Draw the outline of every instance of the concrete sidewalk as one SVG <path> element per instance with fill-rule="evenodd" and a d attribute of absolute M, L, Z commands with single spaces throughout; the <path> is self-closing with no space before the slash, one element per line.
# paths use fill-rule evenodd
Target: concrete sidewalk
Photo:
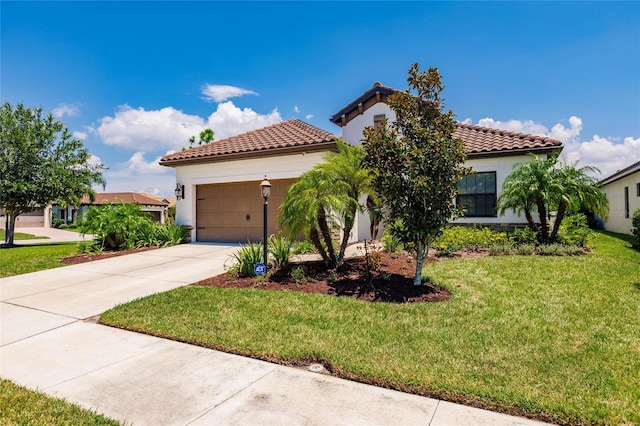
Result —
<path fill-rule="evenodd" d="M 121 421 L 138 425 L 233 425 L 237 424 L 324 425 L 378 424 L 385 425 L 538 425 L 542 423 L 339 379 L 320 373 L 287 367 L 96 324 L 91 318 L 115 305 L 154 293 L 171 289 L 223 272 L 223 265 L 237 245 L 188 244 L 12 277 L 0 279 L 0 375 L 17 383 L 81 405 Z"/>

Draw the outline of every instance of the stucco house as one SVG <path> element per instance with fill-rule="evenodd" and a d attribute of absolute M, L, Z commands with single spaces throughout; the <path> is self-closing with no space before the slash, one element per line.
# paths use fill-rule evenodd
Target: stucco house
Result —
<path fill-rule="evenodd" d="M 604 228 L 609 231 L 619 233 L 632 234 L 632 217 L 635 210 L 640 208 L 640 162 L 637 162 L 623 169 L 622 169 L 607 177 L 600 182 L 602 192 L 606 195 L 609 202 L 610 212 L 608 220 L 604 224 Z"/>
<path fill-rule="evenodd" d="M 176 202 L 177 223 L 193 227 L 192 241 L 218 241 L 239 242 L 262 239 L 262 201 L 259 185 L 266 175 L 273 186 L 269 204 L 268 233 L 277 233 L 277 210 L 283 200 L 286 189 L 300 175 L 322 161 L 324 153 L 336 149 L 337 136 L 296 119 L 287 121 L 184 151 L 163 156 L 159 164 L 175 168 L 178 187 L 184 186 L 184 198 Z M 458 202 L 466 206 L 468 215 L 457 222 L 492 224 L 525 224 L 525 219 L 511 213 L 498 217 L 495 212 L 496 201 L 504 180 L 516 163 L 529 161 L 528 153 L 545 155 L 562 150 L 562 143 L 554 139 L 463 124 L 458 124 L 455 136 L 464 140 L 467 149 L 468 159 L 467 165 L 477 172 L 461 181 L 461 194 Z M 395 117 L 386 100 L 395 90 L 378 83 L 331 116 L 330 120 L 341 128 L 343 140 L 352 145 L 360 145 L 364 127 L 377 124 L 383 118 L 392 121 Z M 369 217 L 365 213 L 358 216 L 350 241 L 369 239 Z"/>

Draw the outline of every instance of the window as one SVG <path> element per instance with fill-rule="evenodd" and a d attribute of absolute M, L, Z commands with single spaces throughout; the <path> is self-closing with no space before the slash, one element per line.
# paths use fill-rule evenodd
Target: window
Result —
<path fill-rule="evenodd" d="M 640 197 L 640 183 L 637 183 L 636 185 L 637 197 Z"/>
<path fill-rule="evenodd" d="M 379 115 L 374 115 L 374 129 L 378 130 L 377 129 L 382 125 L 382 122 L 385 118 L 385 114 L 377 114 Z"/>
<path fill-rule="evenodd" d="M 630 216 L 629 194 L 629 187 L 624 187 L 624 206 L 625 218 L 629 218 Z"/>
<path fill-rule="evenodd" d="M 496 217 L 496 172 L 479 172 L 464 177 L 458 184 L 458 191 L 457 204 L 463 208 L 465 217 Z"/>

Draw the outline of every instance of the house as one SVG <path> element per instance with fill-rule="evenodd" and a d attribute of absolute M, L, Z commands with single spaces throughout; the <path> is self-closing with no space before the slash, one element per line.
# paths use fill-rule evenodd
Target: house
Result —
<path fill-rule="evenodd" d="M 88 195 L 84 196 L 79 206 L 72 205 L 65 207 L 55 204 L 52 205 L 51 210 L 52 219 L 60 219 L 65 221 L 65 223 L 75 223 L 78 217 L 86 213 L 91 206 L 122 203 L 133 203 L 141 206 L 141 210 L 150 214 L 153 221 L 164 223 L 167 217 L 167 210 L 170 205 L 170 201 L 146 194 L 129 192 L 118 192 L 114 193 L 97 193 L 93 202 Z"/>
<path fill-rule="evenodd" d="M 263 232 L 263 199 L 261 195 L 260 184 L 266 176 L 272 185 L 268 213 L 268 233 L 273 234 L 278 233 L 277 210 L 284 200 L 286 188 L 303 173 L 322 161 L 324 153 L 336 150 L 337 136 L 296 119 L 292 119 L 277 124 L 162 157 L 159 164 L 175 168 L 178 188 L 184 186 L 183 197 L 176 203 L 176 217 L 179 224 L 192 227 L 195 232 L 191 232 L 192 241 L 245 242 L 249 240 L 261 241 Z"/>
<path fill-rule="evenodd" d="M 640 162 L 637 162 L 627 167 L 618 171 L 604 179 L 600 183 L 602 192 L 606 195 L 609 202 L 610 212 L 608 220 L 604 224 L 604 228 L 609 231 L 619 233 L 632 234 L 632 217 L 634 212 L 640 208 Z"/>
<path fill-rule="evenodd" d="M 513 171 L 515 164 L 530 161 L 529 153 L 544 156 L 562 151 L 562 142 L 551 138 L 458 123 L 453 136 L 463 140 L 466 148 L 467 160 L 464 167 L 471 167 L 475 173 L 465 177 L 460 183 L 457 203 L 466 209 L 465 217 L 456 219 L 454 223 L 459 223 L 506 227 L 524 225 L 527 219 L 509 211 L 502 216 L 497 216 L 496 205 L 504 180 Z M 395 121 L 395 112 L 388 106 L 387 99 L 396 90 L 376 82 L 373 86 L 336 113 L 331 116 L 330 121 L 342 128 L 342 138 L 348 143 L 354 145 L 361 143 L 363 136 L 363 129 L 367 126 L 376 126 L 383 120 Z M 358 233 L 362 238 L 367 238 L 369 226 L 368 220 L 362 214 L 359 218 Z"/>
<path fill-rule="evenodd" d="M 268 234 L 278 233 L 277 212 L 284 199 L 285 189 L 303 173 L 322 161 L 325 153 L 336 149 L 337 136 L 296 119 L 291 119 L 274 125 L 162 157 L 159 164 L 175 168 L 178 189 L 184 187 L 184 198 L 178 200 L 176 207 L 177 220 L 179 224 L 193 227 L 192 241 L 239 242 L 262 239 L 263 223 L 263 200 L 260 194 L 260 183 L 266 175 L 273 186 L 269 201 Z M 504 180 L 516 163 L 528 161 L 527 153 L 546 155 L 562 150 L 561 142 L 553 139 L 462 124 L 458 124 L 455 136 L 463 139 L 467 148 L 468 164 L 477 172 L 461 182 L 461 193 L 459 201 L 467 207 L 467 217 L 456 220 L 462 223 L 505 224 L 525 224 L 525 219 L 511 213 L 498 217 L 494 209 Z M 341 128 L 343 140 L 354 145 L 360 144 L 364 127 L 377 124 L 384 118 L 392 121 L 395 117 L 386 100 L 395 90 L 376 82 L 374 86 L 332 116 L 330 120 Z M 350 241 L 369 239 L 369 219 L 365 212 L 358 216 Z"/>

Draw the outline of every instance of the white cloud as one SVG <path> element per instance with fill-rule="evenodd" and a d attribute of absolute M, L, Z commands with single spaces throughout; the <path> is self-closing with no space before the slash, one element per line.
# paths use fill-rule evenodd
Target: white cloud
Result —
<path fill-rule="evenodd" d="M 531 120 L 527 120 L 523 121 L 519 120 L 511 120 L 504 122 L 500 121 L 496 121 L 491 118 L 483 118 L 476 124 L 480 126 L 504 130 L 513 132 L 524 133 L 536 135 L 546 135 L 547 131 L 546 127 Z"/>
<path fill-rule="evenodd" d="M 308 114 L 304 117 L 308 120 L 310 120 L 315 116 L 312 114 Z"/>
<path fill-rule="evenodd" d="M 300 111 L 300 110 L 298 106 L 296 106 L 298 105 L 294 106 L 294 111 L 297 115 Z"/>
<path fill-rule="evenodd" d="M 66 115 L 67 116 L 78 116 L 80 112 L 79 106 L 75 104 L 68 104 L 62 103 L 52 110 L 52 115 L 57 118 L 61 118 Z"/>
<path fill-rule="evenodd" d="M 75 131 L 72 135 L 73 137 L 82 141 L 86 140 L 87 136 L 88 138 L 88 133 L 79 131 Z"/>
<path fill-rule="evenodd" d="M 550 130 L 545 126 L 530 120 L 511 120 L 504 122 L 495 120 L 491 118 L 485 118 L 478 121 L 478 125 L 486 127 L 549 137 L 562 141 L 564 147 L 560 158 L 564 161 L 571 164 L 576 163 L 580 166 L 593 166 L 601 170 L 601 175 L 596 178 L 603 178 L 640 160 L 640 138 L 627 137 L 621 142 L 612 137 L 605 138 L 595 135 L 589 141 L 581 141 L 582 121 L 579 117 L 571 116 L 568 121 L 568 126 L 562 123 L 555 124 Z M 466 119 L 463 123 L 472 124 L 472 119 Z"/>
<path fill-rule="evenodd" d="M 612 140 L 612 138 L 604 138 L 594 134 L 591 140 L 582 142 L 576 141 L 566 143 L 562 155 L 563 160 L 571 164 L 576 162 L 580 165 L 589 165 L 597 167 L 602 173 L 599 177 L 604 178 L 636 162 L 640 161 L 640 138 L 626 137 L 621 143 Z"/>
<path fill-rule="evenodd" d="M 215 140 L 220 140 L 225 138 L 252 130 L 281 122 L 282 118 L 276 107 L 271 113 L 263 115 L 256 112 L 249 108 L 240 109 L 230 101 L 224 103 L 218 104 L 217 110 L 208 117 L 206 126 L 214 130 L 215 136 Z"/>
<path fill-rule="evenodd" d="M 214 130 L 215 140 L 223 139 L 234 135 L 280 122 L 282 118 L 276 108 L 269 114 L 260 114 L 249 108 L 240 109 L 230 101 L 218 104 L 217 109 L 206 120 L 199 116 L 186 114 L 171 107 L 148 111 L 143 108 L 134 109 L 126 105 L 119 108 L 113 117 L 105 117 L 100 120 L 100 124 L 95 131 L 106 144 L 143 152 L 178 150 L 188 145 L 190 136 L 198 136 L 203 129 L 210 128 Z"/>
<path fill-rule="evenodd" d="M 206 127 L 204 121 L 201 117 L 186 114 L 171 107 L 147 111 L 142 107 L 134 109 L 125 104 L 117 110 L 114 117 L 105 117 L 100 120 L 100 124 L 96 130 L 98 134 L 105 144 L 141 151 L 151 151 L 173 149 L 177 149 L 188 144 L 189 137 L 197 135 Z"/>
<path fill-rule="evenodd" d="M 229 98 L 242 96 L 245 95 L 257 95 L 258 93 L 250 90 L 244 89 L 237 87 L 227 85 L 223 85 L 205 84 L 201 90 L 203 95 L 205 99 L 209 101 L 222 102 L 228 100 Z"/>

